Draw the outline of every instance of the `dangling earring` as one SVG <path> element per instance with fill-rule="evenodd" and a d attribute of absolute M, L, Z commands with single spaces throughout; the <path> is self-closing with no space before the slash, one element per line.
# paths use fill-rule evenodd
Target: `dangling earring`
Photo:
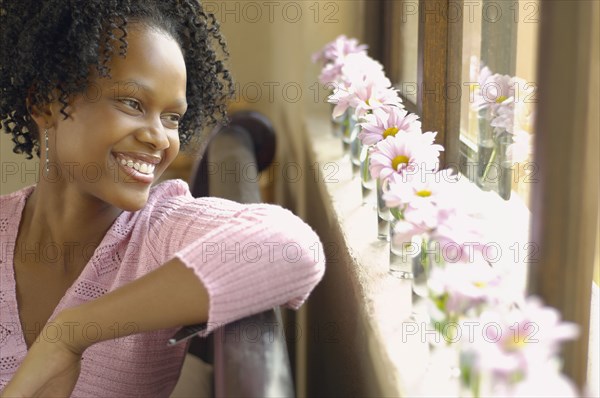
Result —
<path fill-rule="evenodd" d="M 48 128 L 45 128 L 44 136 L 45 142 L 45 171 L 47 177 L 49 174 L 49 147 L 48 132 Z"/>

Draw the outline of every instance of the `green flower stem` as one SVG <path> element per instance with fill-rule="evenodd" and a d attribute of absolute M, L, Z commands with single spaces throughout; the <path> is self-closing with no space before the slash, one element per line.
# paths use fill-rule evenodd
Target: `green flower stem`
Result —
<path fill-rule="evenodd" d="M 472 391 L 473 395 L 474 398 L 479 398 L 480 396 L 480 377 L 479 373 L 476 373 L 476 375 L 472 376 L 474 379 L 471 384 Z"/>
<path fill-rule="evenodd" d="M 369 181 L 369 167 L 370 155 L 370 151 L 368 147 L 367 147 L 366 151 L 366 155 L 364 161 L 365 167 L 363 167 L 363 171 L 362 180 L 366 182 Z"/>
<path fill-rule="evenodd" d="M 428 242 L 424 237 L 422 241 L 421 258 L 421 262 L 425 273 L 428 277 L 429 258 L 428 247 Z"/>
<path fill-rule="evenodd" d="M 345 137 L 349 138 L 351 134 L 350 127 L 350 117 L 352 117 L 348 114 L 343 120 L 344 134 Z"/>
<path fill-rule="evenodd" d="M 490 156 L 490 158 L 488 161 L 482 177 L 482 180 L 485 181 L 491 165 L 495 159 L 496 155 L 496 145 L 494 145 L 494 147 Z"/>
<path fill-rule="evenodd" d="M 463 387 L 467 388 L 471 393 L 473 398 L 481 398 L 481 375 L 479 371 L 474 370 L 472 366 L 466 365 L 461 364 L 460 369 L 460 381 Z"/>
<path fill-rule="evenodd" d="M 397 220 L 402 220 L 404 219 L 402 210 L 400 208 L 396 207 L 394 208 L 390 208 L 389 210 L 393 217 Z"/>

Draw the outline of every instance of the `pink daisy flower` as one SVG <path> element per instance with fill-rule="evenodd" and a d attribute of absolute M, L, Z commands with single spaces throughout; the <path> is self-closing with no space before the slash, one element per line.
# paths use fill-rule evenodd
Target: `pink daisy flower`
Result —
<path fill-rule="evenodd" d="M 494 74 L 487 77 L 482 83 L 480 79 L 479 86 L 476 90 L 475 102 L 474 105 L 477 110 L 489 109 L 492 115 L 496 115 L 497 109 L 501 104 L 506 103 L 513 102 L 515 94 L 515 86 L 513 78 L 508 75 Z"/>
<path fill-rule="evenodd" d="M 358 119 L 363 117 L 370 112 L 374 112 L 376 109 L 396 107 L 397 108 L 403 108 L 402 101 L 398 93 L 398 90 L 393 88 L 384 88 L 383 86 L 376 84 L 359 87 L 356 92 L 357 104 L 355 111 L 355 115 Z"/>
<path fill-rule="evenodd" d="M 325 86 L 334 85 L 338 85 L 341 79 L 341 70 L 342 64 L 329 63 L 323 67 L 320 74 L 318 78 L 319 83 Z"/>
<path fill-rule="evenodd" d="M 377 143 L 371 156 L 370 169 L 371 174 L 374 179 L 379 178 L 385 180 L 395 173 L 403 173 L 407 171 L 414 172 L 416 166 L 423 169 L 432 171 L 437 169 L 439 153 L 444 150 L 442 146 L 437 144 L 432 144 L 437 133 L 431 132 L 427 132 L 422 134 L 417 132 L 406 132 L 406 133 L 388 137 Z"/>
<path fill-rule="evenodd" d="M 493 74 L 490 68 L 486 66 L 482 68 L 477 77 L 477 82 L 479 87 L 481 87 L 484 85 L 488 78 L 490 78 Z"/>
<path fill-rule="evenodd" d="M 388 87 L 392 84 L 386 76 L 383 69 L 383 65 L 370 57 L 364 52 L 352 53 L 338 59 L 334 62 L 328 64 L 323 68 L 319 77 L 320 84 L 329 84 L 333 83 L 342 87 L 357 86 L 363 85 L 371 82 Z"/>
<path fill-rule="evenodd" d="M 412 241 L 415 236 L 422 236 L 427 235 L 428 229 L 425 225 L 421 224 L 417 224 L 406 221 L 401 220 L 394 225 L 394 243 L 396 246 L 400 246 Z"/>
<path fill-rule="evenodd" d="M 443 206 L 451 200 L 448 199 L 458 195 L 455 188 L 458 177 L 449 169 L 434 172 L 423 170 L 417 167 L 412 172 L 408 172 L 401 174 L 393 174 L 389 179 L 389 186 L 383 197 L 386 202 L 386 206 L 390 208 L 404 206 L 415 209 L 422 208 L 426 206 L 437 205 Z"/>
<path fill-rule="evenodd" d="M 507 157 L 511 160 L 513 164 L 518 163 L 522 163 L 529 159 L 531 159 L 533 155 L 533 136 L 527 132 L 523 130 L 516 130 L 513 135 L 513 143 L 510 144 L 507 149 Z"/>
<path fill-rule="evenodd" d="M 373 110 L 371 114 L 368 114 L 363 117 L 364 122 L 360 123 L 361 131 L 358 137 L 364 145 L 373 145 L 389 136 L 393 136 L 398 133 L 413 132 L 421 132 L 421 123 L 418 119 L 418 115 L 414 114 L 409 114 L 404 108 L 393 106 L 377 108 Z"/>
<path fill-rule="evenodd" d="M 375 85 L 383 87 L 391 87 L 391 82 L 385 75 L 384 69 L 382 64 L 370 57 L 365 53 L 355 53 L 347 55 L 341 64 L 341 78 L 340 83 L 346 86 L 353 86 L 358 87 L 366 85 Z"/>
<path fill-rule="evenodd" d="M 336 105 L 333 112 L 333 118 L 339 117 L 349 108 L 354 108 L 356 111 L 356 116 L 360 117 L 370 110 L 382 107 L 388 105 L 400 106 L 401 100 L 399 96 L 397 90 L 390 88 L 391 84 L 390 80 L 384 74 L 381 64 L 365 55 L 359 54 L 351 54 L 346 58 L 346 62 L 341 68 L 340 74 L 335 83 L 336 86 L 332 94 L 327 101 Z M 337 67 L 333 65 L 330 69 L 323 72 L 332 74 L 326 78 L 331 78 L 337 73 L 334 69 Z"/>
<path fill-rule="evenodd" d="M 417 168 L 413 170 L 408 170 L 401 174 L 392 174 L 389 179 L 389 189 L 384 193 L 383 198 L 389 208 L 397 208 L 401 210 L 404 220 L 412 227 L 405 227 L 407 233 L 417 230 L 433 242 L 440 251 L 439 257 L 450 263 L 463 262 L 471 262 L 481 258 L 480 254 L 484 247 L 481 232 L 481 220 L 476 214 L 472 214 L 463 209 L 461 192 L 457 188 L 458 177 L 449 170 L 444 170 L 433 173 Z"/>
<path fill-rule="evenodd" d="M 341 88 L 336 91 L 329 97 L 328 102 L 336 104 L 333 111 L 333 118 L 341 116 L 348 108 L 354 108 L 357 119 L 362 117 L 369 111 L 388 106 L 402 107 L 400 98 L 396 89 L 386 88 L 382 88 L 373 83 L 361 86 L 351 86 L 347 88 Z"/>
<path fill-rule="evenodd" d="M 359 45 L 358 39 L 348 37 L 344 35 L 340 35 L 334 40 L 328 43 L 319 51 L 313 54 L 311 58 L 313 63 L 317 63 L 318 62 L 323 64 L 334 63 L 348 55 L 354 53 L 365 53 L 368 47 L 366 44 Z"/>
<path fill-rule="evenodd" d="M 511 134 L 513 133 L 514 127 L 514 114 L 515 110 L 514 103 L 509 101 L 505 101 L 496 108 L 496 113 L 492 116 L 493 118 L 490 123 L 491 126 L 494 127 L 496 132 L 500 132 L 504 130 Z"/>
<path fill-rule="evenodd" d="M 437 242 L 438 246 L 445 261 L 449 263 L 471 263 L 482 258 L 481 254 L 485 246 L 483 240 L 481 220 L 468 213 L 460 207 L 455 207 L 453 210 L 448 207 L 438 206 L 436 225 L 431 231 L 429 235 L 431 239 Z M 451 198 L 447 204 L 456 203 L 455 198 Z"/>
<path fill-rule="evenodd" d="M 553 308 L 543 306 L 542 302 L 537 297 L 529 297 L 521 309 L 514 308 L 507 311 L 488 311 L 483 313 L 480 319 L 483 325 L 495 324 L 497 327 L 484 328 L 485 340 L 476 342 L 476 349 L 479 362 L 479 367 L 492 373 L 497 380 L 511 380 L 517 375 L 525 377 L 540 365 L 546 363 L 558 354 L 562 342 L 576 338 L 578 334 L 578 328 L 575 324 L 561 321 L 559 312 Z"/>
<path fill-rule="evenodd" d="M 446 300 L 436 300 L 436 304 L 432 315 L 437 313 L 438 321 L 442 321 L 446 318 L 451 318 L 465 315 L 473 311 L 475 315 L 482 310 L 484 304 L 496 305 L 502 302 L 503 295 L 500 291 L 504 288 L 500 274 L 485 262 L 477 262 L 472 264 L 461 263 L 447 264 L 443 267 L 434 267 L 428 282 L 429 291 L 432 298 L 442 298 L 447 294 Z M 441 314 L 434 310 L 440 310 Z"/>

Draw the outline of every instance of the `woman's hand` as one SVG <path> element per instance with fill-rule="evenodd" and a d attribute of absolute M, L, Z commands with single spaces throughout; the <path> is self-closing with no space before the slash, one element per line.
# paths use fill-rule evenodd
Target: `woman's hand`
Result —
<path fill-rule="evenodd" d="M 25 397 L 69 397 L 79 377 L 81 362 L 81 355 L 88 347 L 99 342 L 144 332 L 206 322 L 208 318 L 209 300 L 208 292 L 194 272 L 178 259 L 174 258 L 161 267 L 125 285 L 98 298 L 61 311 L 52 322 L 52 328 L 62 327 L 61 338 L 58 342 L 51 342 L 41 338 L 33 344 L 23 362 L 0 396 L 0 398 Z M 101 330 L 95 337 L 81 332 L 81 325 L 87 325 L 93 323 Z M 46 328 L 41 332 L 41 336 L 56 336 L 56 329 L 46 332 Z"/>
<path fill-rule="evenodd" d="M 23 362 L 11 380 L 0 395 L 1 398 L 50 397 L 54 398 L 70 396 L 80 375 L 81 353 L 78 349 L 61 340 L 51 342 L 42 337 L 32 345 Z M 40 336 L 45 336 L 43 330 Z"/>

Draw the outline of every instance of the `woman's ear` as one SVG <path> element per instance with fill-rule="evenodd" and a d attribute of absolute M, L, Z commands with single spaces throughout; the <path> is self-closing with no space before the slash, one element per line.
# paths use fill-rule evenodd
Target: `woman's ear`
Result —
<path fill-rule="evenodd" d="M 54 113 L 50 102 L 42 103 L 44 104 L 31 105 L 31 99 L 29 96 L 26 100 L 26 106 L 29 113 L 32 119 L 38 127 L 38 131 L 53 125 L 53 121 Z"/>

